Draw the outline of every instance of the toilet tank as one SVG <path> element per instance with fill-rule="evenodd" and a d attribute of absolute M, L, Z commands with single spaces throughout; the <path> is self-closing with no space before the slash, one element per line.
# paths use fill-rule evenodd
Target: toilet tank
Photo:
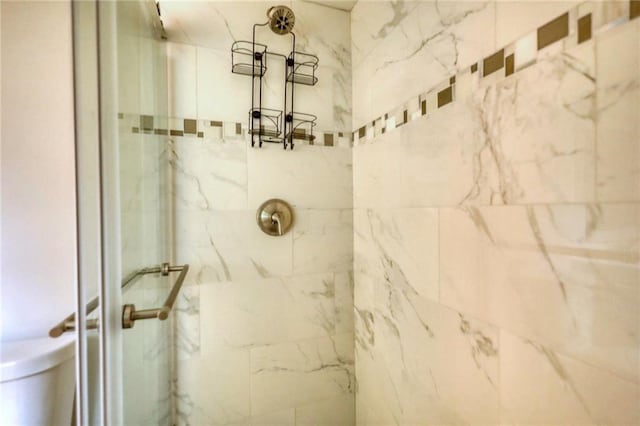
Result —
<path fill-rule="evenodd" d="M 74 338 L 70 336 L 62 336 L 58 338 L 43 338 L 6 342 L 0 342 L 0 425 L 6 426 L 47 425 L 59 425 L 70 426 L 73 409 L 75 372 L 74 363 Z"/>

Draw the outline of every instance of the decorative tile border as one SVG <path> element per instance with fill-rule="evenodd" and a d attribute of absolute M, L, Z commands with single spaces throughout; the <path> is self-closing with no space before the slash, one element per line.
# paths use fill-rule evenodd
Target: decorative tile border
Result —
<path fill-rule="evenodd" d="M 539 56 L 553 44 L 563 50 L 591 40 L 594 34 L 603 32 L 640 16 L 640 0 L 630 0 L 622 2 L 586 2 L 578 5 L 516 41 L 477 62 L 429 90 L 411 99 L 398 107 L 352 132 L 351 138 L 352 146 L 357 146 L 400 127 L 408 122 L 424 116 L 455 101 L 457 90 L 468 90 L 469 80 L 479 84 L 493 84 L 536 63 Z"/>
<path fill-rule="evenodd" d="M 250 141 L 247 126 L 239 122 L 233 122 L 212 120 L 145 115 L 119 113 L 118 116 L 122 132 L 130 132 L 135 134 L 162 135 L 200 139 L 241 140 Z M 333 131 L 314 132 L 315 139 L 311 141 L 300 139 L 295 139 L 295 145 L 307 145 L 344 148 L 351 148 L 349 133 Z"/>

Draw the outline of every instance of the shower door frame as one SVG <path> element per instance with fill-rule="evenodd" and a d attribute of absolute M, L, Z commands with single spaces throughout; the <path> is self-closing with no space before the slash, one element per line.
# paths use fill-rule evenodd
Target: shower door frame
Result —
<path fill-rule="evenodd" d="M 120 227 L 117 131 L 118 127 L 117 116 L 118 95 L 117 76 L 116 2 L 104 2 L 96 0 L 73 0 L 71 4 L 73 20 L 74 92 L 75 128 L 77 221 L 78 249 L 76 304 L 76 388 L 75 409 L 77 425 L 99 424 L 103 425 L 122 424 L 122 385 L 121 358 L 122 354 L 120 275 Z M 94 295 L 99 297 L 97 340 L 98 338 L 98 365 L 90 365 L 87 341 L 85 306 Z M 90 383 L 91 370 L 96 370 L 95 383 Z"/>

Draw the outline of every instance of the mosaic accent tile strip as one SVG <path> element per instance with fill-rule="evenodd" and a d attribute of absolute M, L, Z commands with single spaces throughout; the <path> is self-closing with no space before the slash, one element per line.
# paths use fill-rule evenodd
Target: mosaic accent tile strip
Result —
<path fill-rule="evenodd" d="M 198 139 L 243 140 L 250 144 L 250 139 L 247 126 L 242 123 L 188 118 L 164 117 L 158 116 L 118 113 L 121 129 L 136 134 L 157 135 Z M 348 148 L 352 147 L 351 134 L 340 131 L 313 131 L 314 139 L 304 132 L 297 131 L 293 134 L 298 137 L 294 140 L 295 145 L 323 146 L 327 147 Z"/>
<path fill-rule="evenodd" d="M 504 49 L 501 50 L 484 59 L 483 62 L 483 77 L 485 77 L 500 69 L 504 66 Z"/>
<path fill-rule="evenodd" d="M 352 132 L 351 136 L 352 146 L 357 146 L 395 129 L 411 121 L 432 113 L 438 109 L 456 101 L 456 85 L 463 81 L 469 81 L 469 78 L 494 83 L 510 76 L 536 63 L 538 56 L 544 53 L 545 49 L 557 43 L 562 43 L 561 50 L 571 47 L 589 40 L 598 32 L 604 32 L 640 16 L 640 0 L 630 0 L 624 3 L 617 3 L 618 6 L 623 5 L 624 15 L 607 13 L 602 3 L 594 2 L 586 2 L 580 4 L 505 47 L 473 64 L 468 68 L 451 77 L 400 106 L 395 107 L 382 117 L 376 119 Z"/>
<path fill-rule="evenodd" d="M 591 13 L 590 13 L 578 19 L 578 43 L 582 43 L 591 39 L 592 26 L 591 19 Z"/>
<path fill-rule="evenodd" d="M 633 19 L 640 16 L 640 0 L 631 0 L 630 5 L 630 10 L 629 19 Z"/>
<path fill-rule="evenodd" d="M 547 46 L 568 36 L 569 34 L 569 14 L 566 13 L 537 29 L 537 48 L 540 50 Z"/>

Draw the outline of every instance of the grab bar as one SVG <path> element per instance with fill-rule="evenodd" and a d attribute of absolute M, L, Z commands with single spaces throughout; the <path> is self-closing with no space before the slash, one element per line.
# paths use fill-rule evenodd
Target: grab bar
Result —
<path fill-rule="evenodd" d="M 160 266 L 140 269 L 131 273 L 121 281 L 121 289 L 125 289 L 138 278 L 144 275 L 159 273 L 166 277 L 171 272 L 182 271 L 173 287 L 165 304 L 159 310 L 164 312 L 160 315 L 148 317 L 153 318 L 157 317 L 162 320 L 166 319 L 172 307 L 188 271 L 189 265 L 175 266 L 171 266 L 167 263 L 164 263 Z M 68 316 L 49 331 L 49 336 L 54 338 L 60 336 L 66 332 L 75 330 L 75 313 Z M 99 298 L 95 297 L 86 305 L 86 315 L 88 315 L 99 306 Z M 98 328 L 99 324 L 97 319 L 90 319 L 86 321 L 87 329 L 94 329 Z M 127 305 L 123 309 L 123 328 L 131 328 L 129 327 L 124 327 L 124 311 Z M 136 311 L 143 314 L 146 311 Z M 150 312 L 156 310 L 146 310 Z"/>

